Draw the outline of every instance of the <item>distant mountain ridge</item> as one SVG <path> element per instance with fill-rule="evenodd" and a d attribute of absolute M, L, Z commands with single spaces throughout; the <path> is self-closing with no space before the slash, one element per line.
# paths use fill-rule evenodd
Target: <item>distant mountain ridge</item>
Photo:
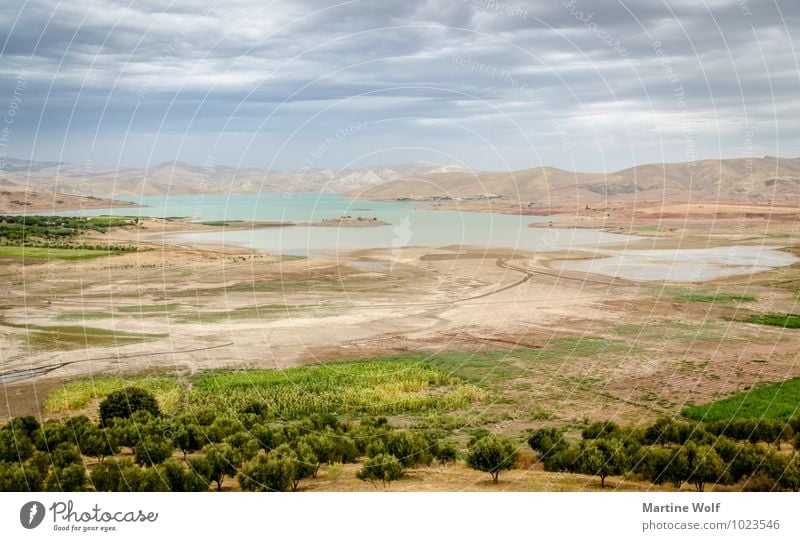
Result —
<path fill-rule="evenodd" d="M 276 171 L 211 164 L 203 166 L 176 161 L 162 163 L 148 168 L 122 168 L 6 158 L 0 171 L 0 189 L 24 189 L 101 197 L 150 195 L 243 194 L 266 192 L 324 192 L 341 193 L 354 198 L 382 200 L 410 199 L 415 200 L 472 200 L 500 198 L 531 205 L 576 204 L 595 204 L 610 200 L 743 200 L 756 202 L 779 201 L 800 201 L 800 158 L 782 158 L 768 156 L 761 158 L 743 158 L 693 161 L 689 162 L 644 164 L 609 173 L 572 172 L 550 167 L 541 167 L 509 172 L 474 171 L 455 165 L 444 165 L 423 161 L 405 164 L 365 167 L 341 170 L 311 169 L 296 171 Z"/>
<path fill-rule="evenodd" d="M 196 165 L 178 161 L 166 162 L 146 168 L 123 168 L 44 161 L 30 161 L 6 158 L 0 171 L 0 189 L 26 189 L 43 192 L 57 192 L 76 195 L 107 196 L 140 196 L 210 194 L 277 192 L 327 192 L 342 193 L 375 185 L 398 178 L 423 175 L 435 175 L 439 171 L 469 171 L 458 166 L 448 166 L 422 161 L 399 165 L 374 166 L 340 170 L 312 169 L 285 172 L 251 168 L 239 168 L 218 164 Z"/>
<path fill-rule="evenodd" d="M 465 173 L 444 173 L 401 178 L 346 193 L 349 197 L 380 200 L 404 199 L 431 200 L 499 198 L 528 204 L 532 206 L 562 204 L 591 205 L 610 200 L 621 201 L 660 201 L 673 200 L 718 201 L 722 200 L 762 202 L 777 201 L 800 201 L 800 158 L 765 157 L 709 160 L 675 163 L 645 164 L 610 173 L 594 173 L 572 172 L 550 167 L 540 167 L 504 173 L 477 172 Z"/>

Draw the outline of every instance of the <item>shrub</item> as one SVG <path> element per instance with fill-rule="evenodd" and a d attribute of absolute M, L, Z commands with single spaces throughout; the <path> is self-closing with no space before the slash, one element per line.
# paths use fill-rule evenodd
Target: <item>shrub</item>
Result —
<path fill-rule="evenodd" d="M 565 449 L 568 445 L 563 438 L 563 432 L 554 428 L 542 428 L 537 430 L 529 437 L 528 442 L 529 446 L 535 451 L 539 452 L 543 458 L 561 451 Z"/>
<path fill-rule="evenodd" d="M 4 428 L 0 433 L 0 461 L 11 462 L 22 462 L 30 458 L 34 451 L 34 446 L 26 432 Z"/>
<path fill-rule="evenodd" d="M 88 479 L 83 464 L 74 463 L 63 467 L 56 467 L 48 477 L 45 488 L 49 491 L 77 492 L 86 490 Z"/>
<path fill-rule="evenodd" d="M 145 435 L 134 448 L 135 459 L 136 463 L 145 466 L 150 466 L 160 464 L 172 456 L 173 450 L 172 442 L 163 436 L 157 436 Z"/>
<path fill-rule="evenodd" d="M 442 465 L 452 464 L 456 461 L 458 452 L 457 447 L 452 442 L 437 442 L 434 448 L 433 454 L 435 459 Z"/>
<path fill-rule="evenodd" d="M 281 492 L 289 490 L 292 486 L 294 475 L 294 463 L 289 459 L 262 454 L 246 464 L 238 474 L 237 479 L 242 490 L 255 491 L 276 491 Z"/>
<path fill-rule="evenodd" d="M 357 478 L 363 481 L 369 481 L 374 484 L 377 481 L 381 481 L 384 487 L 391 484 L 391 482 L 402 478 L 406 475 L 406 470 L 401 461 L 392 455 L 386 454 L 379 454 L 366 460 L 361 468 L 356 474 Z"/>
<path fill-rule="evenodd" d="M 433 459 L 428 441 L 420 435 L 408 430 L 391 431 L 387 436 L 385 448 L 387 453 L 394 456 L 402 463 L 404 467 L 412 467 L 418 464 L 430 465 Z"/>
<path fill-rule="evenodd" d="M 146 411 L 156 418 L 160 415 L 160 410 L 157 402 L 153 394 L 143 389 L 136 387 L 130 387 L 110 393 L 100 404 L 99 415 L 102 423 L 104 424 L 115 418 L 128 418 L 138 411 Z"/>
<path fill-rule="evenodd" d="M 104 462 L 96 465 L 92 470 L 90 474 L 91 481 L 96 491 L 124 492 L 129 491 L 140 491 L 142 486 L 144 471 L 130 459 L 118 459 L 110 458 Z"/>

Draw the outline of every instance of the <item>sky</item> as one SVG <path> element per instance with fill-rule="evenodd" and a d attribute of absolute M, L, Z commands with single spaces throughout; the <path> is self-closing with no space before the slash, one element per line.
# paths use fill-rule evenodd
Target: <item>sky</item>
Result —
<path fill-rule="evenodd" d="M 613 171 L 643 163 L 770 155 L 800 157 L 800 74 L 796 48 L 800 24 L 800 3 L 795 0 L 545 0 L 510 2 L 490 0 L 286 0 L 2 0 L 0 16 L 0 156 L 93 165 L 146 166 L 172 160 L 287 170 L 318 168 L 336 169 L 422 160 L 495 171 L 547 165 L 577 171 Z"/>

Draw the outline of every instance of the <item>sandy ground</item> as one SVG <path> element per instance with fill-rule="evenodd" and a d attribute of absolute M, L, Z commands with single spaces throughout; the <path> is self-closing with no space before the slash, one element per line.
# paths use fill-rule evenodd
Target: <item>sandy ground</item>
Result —
<path fill-rule="evenodd" d="M 174 245 L 165 240 L 180 232 L 209 229 L 196 224 L 155 219 L 109 233 L 111 242 L 135 242 L 148 251 L 82 261 L 5 260 L 0 267 L 0 374 L 32 370 L 31 376 L 3 384 L 0 399 L 0 417 L 39 412 L 43 397 L 65 380 L 94 375 L 232 367 L 280 368 L 353 357 L 402 352 L 504 350 L 512 357 L 519 347 L 546 348 L 559 339 L 592 338 L 615 346 L 588 356 L 569 354 L 531 367 L 506 391 L 535 411 L 547 412 L 540 421 L 507 415 L 495 429 L 516 434 L 526 428 L 589 418 L 608 418 L 637 423 L 764 382 L 800 376 L 798 332 L 735 322 L 751 312 L 796 312 L 800 280 L 800 265 L 693 286 L 634 282 L 579 273 L 555 272 L 547 264 L 568 254 L 530 253 L 450 247 L 360 251 L 341 261 L 286 258 L 233 247 Z M 711 242 L 796 244 L 797 224 L 792 220 L 747 219 L 734 224 L 700 218 L 683 226 L 680 233 L 643 238 L 642 247 L 704 246 Z M 757 298 L 756 302 L 715 304 L 676 301 L 675 291 L 746 293 Z M 646 235 L 652 223 L 637 219 L 630 229 Z"/>

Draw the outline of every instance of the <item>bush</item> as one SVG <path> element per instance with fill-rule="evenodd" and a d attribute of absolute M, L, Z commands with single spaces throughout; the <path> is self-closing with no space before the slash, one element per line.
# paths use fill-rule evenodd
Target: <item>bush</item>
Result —
<path fill-rule="evenodd" d="M 288 459 L 262 454 L 246 464 L 238 474 L 237 479 L 242 490 L 253 491 L 275 491 L 282 492 L 287 491 L 291 488 L 295 472 L 293 462 Z"/>
<path fill-rule="evenodd" d="M 162 436 L 158 436 L 144 435 L 134 449 L 135 459 L 136 463 L 145 466 L 150 466 L 160 464 L 172 456 L 173 448 L 171 441 Z"/>
<path fill-rule="evenodd" d="M 193 470 L 186 468 L 183 463 L 176 460 L 168 460 L 151 468 L 144 472 L 141 486 L 141 490 L 149 492 L 196 492 L 208 490 L 208 481 L 199 475 Z"/>
<path fill-rule="evenodd" d="M 21 463 L 31 457 L 34 451 L 34 446 L 26 432 L 4 428 L 0 433 L 0 461 Z"/>
<path fill-rule="evenodd" d="M 63 467 L 56 467 L 47 479 L 46 488 L 49 491 L 78 492 L 86 489 L 88 481 L 85 468 L 82 464 L 73 463 Z"/>
<path fill-rule="evenodd" d="M 37 468 L 30 465 L 19 463 L 12 463 L 0 462 L 0 492 L 20 492 L 39 491 L 42 489 L 47 470 L 43 473 Z"/>
<path fill-rule="evenodd" d="M 90 474 L 91 481 L 96 491 L 103 492 L 120 492 L 137 491 L 141 490 L 143 481 L 144 471 L 130 459 L 118 459 L 110 458 L 104 462 L 96 465 L 92 470 Z"/>
<path fill-rule="evenodd" d="M 433 459 L 428 441 L 420 435 L 408 430 L 391 431 L 387 436 L 385 447 L 386 453 L 395 457 L 402 463 L 404 467 L 412 467 L 419 464 L 430 465 Z"/>
<path fill-rule="evenodd" d="M 583 430 L 581 434 L 582 438 L 586 440 L 617 436 L 621 433 L 621 429 L 618 424 L 612 421 L 599 421 L 594 423 L 593 423 Z"/>
<path fill-rule="evenodd" d="M 97 458 L 102 463 L 106 456 L 110 456 L 119 452 L 119 447 L 116 443 L 111 432 L 92 425 L 80 435 L 79 442 L 80 450 L 83 455 Z"/>
<path fill-rule="evenodd" d="M 494 435 L 490 435 L 479 439 L 470 445 L 467 458 L 467 463 L 470 468 L 477 470 L 486 472 L 492 475 L 493 483 L 497 483 L 500 471 L 512 469 L 518 458 L 518 452 L 515 444 L 511 441 L 505 438 Z"/>
<path fill-rule="evenodd" d="M 391 484 L 391 482 L 402 478 L 406 475 L 406 470 L 401 461 L 394 456 L 389 454 L 379 454 L 366 460 L 361 468 L 356 474 L 357 478 L 363 481 L 369 481 L 374 484 L 377 481 L 381 481 L 384 487 Z"/>
<path fill-rule="evenodd" d="M 529 446 L 535 451 L 539 452 L 543 458 L 561 451 L 565 449 L 568 445 L 563 438 L 563 432 L 554 428 L 542 428 L 537 430 L 529 437 L 528 442 Z"/>
<path fill-rule="evenodd" d="M 434 448 L 433 454 L 435 459 L 442 465 L 452 464 L 456 462 L 458 453 L 457 447 L 452 442 L 437 442 Z"/>
<path fill-rule="evenodd" d="M 143 389 L 136 387 L 129 387 L 111 393 L 100 403 L 99 414 L 102 423 L 104 424 L 115 418 L 119 418 L 123 419 L 131 417 L 135 412 L 142 411 L 146 411 L 156 418 L 160 415 L 160 410 L 157 402 L 153 394 Z"/>

